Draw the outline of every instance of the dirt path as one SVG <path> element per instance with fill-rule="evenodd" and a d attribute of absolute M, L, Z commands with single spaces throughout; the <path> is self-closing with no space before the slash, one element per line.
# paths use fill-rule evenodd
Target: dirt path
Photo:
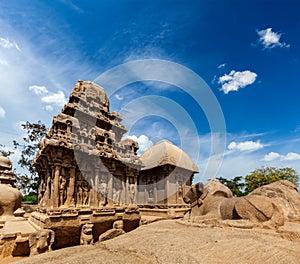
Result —
<path fill-rule="evenodd" d="M 82 263 L 223 263 L 300 263 L 300 224 L 288 224 L 285 228 L 284 232 L 279 233 L 273 230 L 250 229 L 207 227 L 209 226 L 202 227 L 188 226 L 180 224 L 173 220 L 165 220 L 143 226 L 131 232 L 116 238 L 94 246 L 80 246 L 71 248 L 67 248 L 30 258 L 24 259 L 16 263 L 30 264 L 39 263 L 69 263 L 73 264 Z"/>

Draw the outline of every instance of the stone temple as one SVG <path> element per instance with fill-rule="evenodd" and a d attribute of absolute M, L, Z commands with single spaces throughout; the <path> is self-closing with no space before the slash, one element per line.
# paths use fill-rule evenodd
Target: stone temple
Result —
<path fill-rule="evenodd" d="M 86 81 L 78 81 L 71 92 L 68 102 L 59 114 L 53 118 L 52 126 L 41 143 L 39 151 L 34 161 L 34 165 L 39 175 L 38 210 L 32 214 L 31 222 L 39 227 L 54 230 L 56 239 L 52 247 L 59 248 L 78 244 L 81 229 L 84 224 L 93 224 L 93 237 L 96 242 L 100 234 L 111 228 L 116 220 L 122 220 L 124 231 L 129 231 L 139 226 L 140 214 L 165 214 L 172 211 L 173 215 L 183 215 L 188 206 L 183 202 L 183 197 L 191 185 L 194 175 L 198 170 L 193 161 L 180 149 L 167 141 L 160 142 L 153 146 L 140 157 L 137 155 L 138 143 L 131 139 L 122 137 L 128 130 L 121 124 L 122 118 L 117 112 L 110 112 L 108 98 L 103 88 L 94 83 Z"/>

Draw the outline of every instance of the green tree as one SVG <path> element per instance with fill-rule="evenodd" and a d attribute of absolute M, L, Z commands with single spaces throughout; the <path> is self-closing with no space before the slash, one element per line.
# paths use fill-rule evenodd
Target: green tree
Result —
<path fill-rule="evenodd" d="M 239 197 L 244 195 L 244 193 L 243 191 L 245 186 L 245 182 L 243 181 L 243 177 L 241 176 L 237 176 L 232 179 L 228 179 L 221 177 L 217 178 L 220 182 L 229 188 L 232 192 L 234 196 Z"/>
<path fill-rule="evenodd" d="M 7 157 L 8 157 L 13 154 L 14 154 L 14 152 L 9 150 L 4 149 L 6 148 L 5 145 L 0 144 L 0 149 L 1 147 L 0 151 L 0 155 Z"/>
<path fill-rule="evenodd" d="M 28 122 L 21 124 L 24 130 L 26 130 L 27 136 L 23 138 L 22 144 L 14 140 L 13 143 L 15 149 L 19 149 L 21 152 L 21 156 L 18 162 L 21 168 L 26 169 L 24 170 L 28 172 L 21 175 L 21 174 L 17 173 L 16 176 L 20 188 L 26 195 L 30 193 L 37 194 L 38 184 L 39 177 L 32 164 L 34 158 L 40 147 L 40 142 L 44 137 L 46 133 L 47 129 L 45 125 L 40 121 L 36 123 L 32 123 Z"/>
<path fill-rule="evenodd" d="M 245 181 L 246 185 L 245 192 L 248 193 L 261 186 L 280 180 L 288 180 L 296 184 L 297 185 L 299 181 L 299 176 L 297 172 L 293 169 L 289 167 L 280 168 L 270 167 L 263 167 L 256 169 L 249 174 L 245 177 Z"/>

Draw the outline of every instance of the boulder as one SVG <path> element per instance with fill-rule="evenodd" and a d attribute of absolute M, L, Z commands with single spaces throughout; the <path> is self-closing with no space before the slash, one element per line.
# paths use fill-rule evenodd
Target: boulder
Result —
<path fill-rule="evenodd" d="M 271 198 L 274 203 L 282 208 L 283 213 L 286 220 L 300 220 L 300 195 L 295 184 L 289 181 L 285 180 L 280 180 L 267 185 L 262 186 L 256 189 L 249 194 L 248 197 L 254 196 L 263 196 Z"/>
<path fill-rule="evenodd" d="M 125 233 L 122 229 L 118 229 L 115 228 L 111 229 L 107 231 L 99 236 L 99 242 L 102 242 L 116 237 Z"/>

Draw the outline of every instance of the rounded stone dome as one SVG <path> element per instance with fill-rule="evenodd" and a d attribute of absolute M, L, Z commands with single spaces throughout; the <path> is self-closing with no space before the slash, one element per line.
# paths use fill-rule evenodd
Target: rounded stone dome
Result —
<path fill-rule="evenodd" d="M 8 158 L 4 156 L 0 156 L 0 170 L 1 168 L 11 170 L 12 168 L 12 163 L 9 158 Z"/>

